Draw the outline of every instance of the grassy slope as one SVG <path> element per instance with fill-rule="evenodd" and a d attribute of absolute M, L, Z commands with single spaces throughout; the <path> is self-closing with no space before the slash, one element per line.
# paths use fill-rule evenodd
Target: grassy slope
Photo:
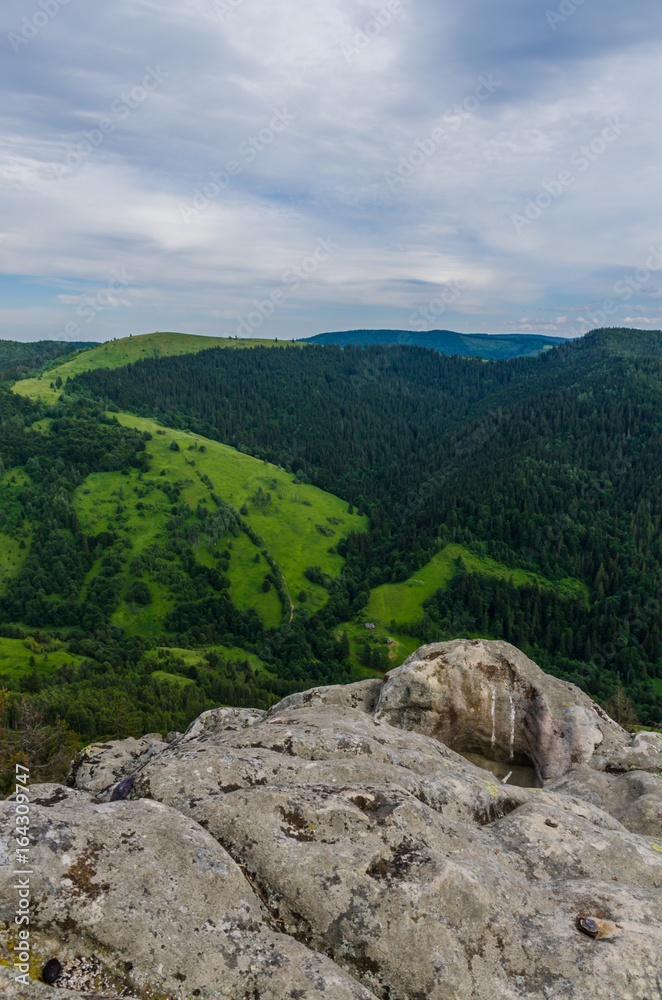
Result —
<path fill-rule="evenodd" d="M 556 590 L 568 596 L 585 594 L 588 598 L 588 590 L 582 581 L 571 579 L 553 582 L 539 575 L 519 569 L 512 569 L 491 559 L 476 555 L 460 545 L 449 544 L 411 578 L 401 583 L 383 585 L 372 591 L 366 611 L 366 620 L 375 619 L 387 624 L 394 619 L 400 622 L 414 622 L 423 616 L 423 603 L 431 597 L 439 587 L 446 587 L 457 571 L 456 560 L 461 557 L 468 572 L 480 573 L 506 580 L 511 578 L 516 586 L 537 585 L 542 588 Z"/>
<path fill-rule="evenodd" d="M 153 436 L 147 445 L 152 467 L 139 486 L 150 491 L 141 500 L 133 489 L 138 486 L 138 474 L 104 473 L 90 475 L 76 493 L 76 505 L 82 527 L 90 534 L 121 527 L 129 536 L 133 547 L 125 551 L 125 594 L 135 579 L 128 570 L 132 560 L 151 544 L 162 539 L 170 508 L 167 496 L 157 487 L 165 480 L 183 484 L 180 500 L 194 508 L 202 501 L 212 510 L 211 491 L 199 476 L 209 476 L 214 492 L 238 511 L 246 504 L 249 509 L 245 519 L 265 542 L 258 549 L 243 532 L 237 539 L 226 535 L 217 544 L 216 551 L 224 551 L 228 541 L 232 542 L 230 567 L 226 574 L 232 581 L 231 596 L 239 608 L 255 607 L 266 625 L 277 625 L 281 619 L 281 606 L 274 588 L 265 594 L 260 587 L 270 568 L 260 550 L 265 547 L 281 568 L 295 606 L 301 590 L 306 591 L 306 607 L 312 611 L 322 606 L 328 596 L 325 588 L 310 583 L 303 574 L 308 565 L 318 565 L 331 577 L 338 575 L 344 562 L 340 556 L 327 550 L 349 531 L 366 529 L 368 519 L 347 513 L 345 502 L 314 487 L 295 485 L 285 471 L 188 432 L 167 429 L 164 434 L 155 422 L 121 413 L 118 419 L 125 425 L 149 431 Z M 147 580 L 155 598 L 150 606 L 134 609 L 125 600 L 113 619 L 132 633 L 157 637 L 162 631 L 163 618 L 174 604 L 174 595 L 168 586 Z M 199 541 L 196 553 L 198 560 L 212 566 L 214 558 L 205 540 Z M 254 502 L 259 487 L 273 498 L 264 508 Z M 99 560 L 89 574 L 88 583 L 100 570 Z M 320 525 L 332 535 L 320 534 L 315 525 Z M 180 451 L 170 450 L 173 440 L 178 443 Z M 119 503 L 125 508 L 119 516 L 116 512 Z"/>
<path fill-rule="evenodd" d="M 0 689 L 2 685 L 3 676 L 11 676 L 13 680 L 31 673 L 33 668 L 29 661 L 34 657 L 34 667 L 38 674 L 50 675 L 62 666 L 72 663 L 78 664 L 82 663 L 84 658 L 70 653 L 65 650 L 54 650 L 47 653 L 45 651 L 35 652 L 28 648 L 23 640 L 0 638 Z"/>
<path fill-rule="evenodd" d="M 221 338 L 165 332 L 160 332 L 115 340 L 78 352 L 71 360 L 65 360 L 55 368 L 51 369 L 36 377 L 17 382 L 13 387 L 14 392 L 36 399 L 40 398 L 47 403 L 54 403 L 60 395 L 60 390 L 50 389 L 50 384 L 59 376 L 65 381 L 67 377 L 98 368 L 114 369 L 142 359 L 194 353 L 214 347 L 247 348 L 259 345 L 270 347 L 281 346 L 287 343 L 268 340 Z"/>
<path fill-rule="evenodd" d="M 193 680 L 177 674 L 173 674 L 162 670 L 152 671 L 152 677 L 157 680 L 164 681 L 177 687 L 184 687 L 195 683 Z"/>
<path fill-rule="evenodd" d="M 391 668 L 401 665 L 419 646 L 418 639 L 390 627 L 392 620 L 404 626 L 421 620 L 424 613 L 423 604 L 440 588 L 446 587 L 457 571 L 457 560 L 460 556 L 468 572 L 480 573 L 507 580 L 512 579 L 515 586 L 537 585 L 545 589 L 555 589 L 566 595 L 588 595 L 588 588 L 581 581 L 569 578 L 559 581 L 551 581 L 537 574 L 511 568 L 486 557 L 482 557 L 457 544 L 449 544 L 413 576 L 400 583 L 383 585 L 371 591 L 368 605 L 357 619 L 342 626 L 335 632 L 339 637 L 345 630 L 350 641 L 350 661 L 368 677 L 375 672 L 361 666 L 360 658 L 365 642 L 388 654 Z M 376 627 L 373 631 L 365 628 L 365 622 L 372 622 Z M 394 640 L 390 645 L 385 642 L 387 638 Z"/>

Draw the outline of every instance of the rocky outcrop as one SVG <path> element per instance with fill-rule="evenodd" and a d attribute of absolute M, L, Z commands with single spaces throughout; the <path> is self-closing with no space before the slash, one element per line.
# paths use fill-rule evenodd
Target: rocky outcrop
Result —
<path fill-rule="evenodd" d="M 240 997 L 268 989 L 268 996 L 285 1000 L 295 989 L 320 991 L 343 1000 L 370 1000 L 371 994 L 331 961 L 280 931 L 249 879 L 221 845 L 197 823 L 176 810 L 150 799 L 96 803 L 84 792 L 55 785 L 38 785 L 31 812 L 33 846 L 31 855 L 33 915 L 39 928 L 36 968 L 55 954 L 65 970 L 82 952 L 92 969 L 90 988 L 118 993 L 131 987 L 140 997 L 207 996 L 210 985 L 223 987 L 210 995 Z M 11 922 L 13 897 L 10 880 L 2 886 L 0 914 L 4 921 Z M 21 988 L 18 995 L 27 999 L 27 991 Z M 11 811 L 11 803 L 4 805 L 4 813 Z"/>
<path fill-rule="evenodd" d="M 511 1000 L 589 996 L 594 1000 L 650 1000 L 661 995 L 662 787 L 659 735 L 632 739 L 576 688 L 546 676 L 519 652 L 505 643 L 457 642 L 424 647 L 383 681 L 322 688 L 290 697 L 268 712 L 228 709 L 208 711 L 170 744 L 154 737 L 90 748 L 72 767 L 71 787 L 33 788 L 35 967 L 56 955 L 66 972 L 55 986 L 8 992 L 16 1000 L 70 999 L 66 964 L 82 959 L 97 971 L 96 995 L 212 1000 L 381 998 L 385 1000 Z M 0 920 L 12 920 L 11 866 L 0 864 Z M 493 770 L 528 768 L 542 788 L 503 784 Z M 478 767 L 456 749 L 483 759 L 492 770 Z M 0 803 L 1 817 L 11 819 L 12 803 Z"/>
<path fill-rule="evenodd" d="M 539 780 L 559 777 L 574 765 L 591 761 L 597 750 L 607 760 L 630 746 L 630 737 L 576 686 L 548 675 L 516 648 L 503 641 L 456 640 L 423 647 L 401 667 L 391 672 L 379 695 L 376 717 L 392 725 L 425 733 L 463 753 L 474 753 L 492 761 L 532 769 Z M 662 754 L 658 762 L 662 771 Z"/>

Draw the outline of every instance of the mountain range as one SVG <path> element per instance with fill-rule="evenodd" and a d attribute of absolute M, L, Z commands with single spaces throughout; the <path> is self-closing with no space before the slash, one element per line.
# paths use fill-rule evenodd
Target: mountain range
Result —
<path fill-rule="evenodd" d="M 464 334 L 446 330 L 415 331 L 409 330 L 356 330 L 352 331 L 323 333 L 299 341 L 305 343 L 348 345 L 373 345 L 384 344 L 415 345 L 435 350 L 445 354 L 496 359 L 534 355 L 563 343 L 564 338 L 522 334 L 497 335 L 477 334 Z"/>

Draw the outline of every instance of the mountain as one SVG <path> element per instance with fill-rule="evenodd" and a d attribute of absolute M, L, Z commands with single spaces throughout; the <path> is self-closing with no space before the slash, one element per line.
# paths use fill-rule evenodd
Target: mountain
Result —
<path fill-rule="evenodd" d="M 550 672 L 572 681 L 631 724 L 657 725 L 662 714 L 662 333 L 602 329 L 532 357 L 495 361 L 441 354 L 417 345 L 349 346 L 281 343 L 235 350 L 165 333 L 99 345 L 0 391 L 0 687 L 10 691 L 5 711 L 17 713 L 20 695 L 32 700 L 50 726 L 65 725 L 83 740 L 183 728 L 196 714 L 218 703 L 264 707 L 301 688 L 373 676 L 397 665 L 424 641 L 479 637 L 513 642 Z"/>
<path fill-rule="evenodd" d="M 406 644 L 462 634 L 504 638 L 531 652 L 549 670 L 571 679 L 605 701 L 622 682 L 635 700 L 642 722 L 662 718 L 662 551 L 659 533 L 662 514 L 662 333 L 603 329 L 534 357 L 495 362 L 436 354 L 418 346 L 344 347 L 312 344 L 303 352 L 290 345 L 276 354 L 258 347 L 249 352 L 209 351 L 194 355 L 137 363 L 120 372 L 96 371 L 77 379 L 71 388 L 173 426 L 186 426 L 286 468 L 370 514 L 368 537 L 347 539 L 345 573 L 319 619 L 339 635 L 347 631 L 353 655 L 372 668 L 385 663 L 387 637 Z M 408 583 L 413 595 L 393 617 L 376 622 L 380 648 L 366 647 L 356 609 L 367 606 L 371 613 L 394 602 L 377 600 L 376 589 Z M 453 544 L 470 553 L 455 550 L 455 565 L 447 571 Z"/>
<path fill-rule="evenodd" d="M 60 345 L 45 341 L 38 345 L 16 345 L 21 348 L 31 348 L 40 347 L 58 359 L 54 364 L 30 378 L 23 378 L 15 387 L 15 391 L 32 398 L 39 398 L 45 403 L 55 403 L 60 395 L 58 382 L 90 370 L 118 368 L 142 359 L 166 357 L 189 353 L 194 353 L 214 347 L 246 349 L 256 346 L 270 347 L 281 346 L 281 342 L 266 340 L 212 337 L 171 332 L 158 332 L 127 337 L 98 344 Z M 67 356 L 70 352 L 59 348 L 85 348 L 71 357 Z M 7 342 L 0 342 L 0 363 Z M 43 362 L 37 359 L 30 367 L 39 368 Z M 53 367 L 57 367 L 57 372 L 48 374 Z M 20 374 L 14 374 L 12 378 L 19 378 Z"/>
<path fill-rule="evenodd" d="M 303 339 L 298 343 L 336 344 L 340 346 L 353 345 L 414 345 L 436 350 L 444 354 L 491 359 L 506 359 L 512 357 L 534 355 L 562 343 L 564 339 L 537 335 L 504 335 L 462 334 L 445 330 L 434 330 L 426 332 L 413 332 L 409 330 L 357 330 L 353 331 L 324 333 Z"/>

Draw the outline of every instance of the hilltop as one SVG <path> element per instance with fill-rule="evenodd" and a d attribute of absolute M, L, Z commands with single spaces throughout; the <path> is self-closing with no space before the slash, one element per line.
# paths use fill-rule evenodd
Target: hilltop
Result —
<path fill-rule="evenodd" d="M 282 341 L 212 337 L 171 332 L 157 332 L 118 339 L 94 345 L 87 345 L 71 358 L 61 357 L 56 367 L 49 364 L 48 369 L 32 378 L 25 379 L 15 384 L 14 391 L 32 398 L 40 398 L 47 403 L 54 403 L 60 394 L 58 379 L 63 382 L 82 373 L 100 368 L 113 370 L 142 359 L 155 359 L 199 352 L 215 347 L 237 349 L 246 349 L 259 345 L 265 347 L 282 346 Z"/>

